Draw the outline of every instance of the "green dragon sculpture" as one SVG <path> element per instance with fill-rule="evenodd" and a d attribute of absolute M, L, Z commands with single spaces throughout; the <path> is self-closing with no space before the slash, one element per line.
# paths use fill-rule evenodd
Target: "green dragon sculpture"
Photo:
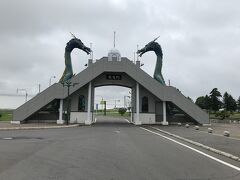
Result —
<path fill-rule="evenodd" d="M 163 55 L 161 47 L 157 42 L 154 42 L 160 37 L 158 37 L 156 38 L 152 41 L 148 43 L 145 47 L 137 51 L 137 55 L 138 53 L 140 57 L 145 53 L 149 51 L 154 51 L 157 57 L 157 59 L 154 72 L 154 79 L 158 80 L 157 81 L 163 85 L 165 85 L 165 82 L 163 77 L 162 74 L 161 69 L 162 71 L 162 61 Z"/>
<path fill-rule="evenodd" d="M 88 54 L 90 54 L 91 50 L 91 49 L 85 46 L 80 39 L 76 38 L 72 33 L 73 38 L 66 44 L 65 51 L 65 69 L 61 78 L 59 81 L 60 83 L 64 83 L 68 81 L 74 76 L 73 73 L 71 58 L 71 53 L 74 48 L 78 48 L 78 49 L 82 50 Z"/>

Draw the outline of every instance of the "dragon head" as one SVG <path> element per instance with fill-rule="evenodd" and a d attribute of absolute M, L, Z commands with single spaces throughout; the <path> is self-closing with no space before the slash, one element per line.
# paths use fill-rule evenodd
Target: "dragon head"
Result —
<path fill-rule="evenodd" d="M 66 47 L 70 49 L 72 49 L 77 48 L 82 50 L 88 54 L 90 54 L 91 50 L 89 47 L 85 46 L 81 40 L 76 37 L 71 33 L 73 37 L 69 42 L 68 42 Z"/>
<path fill-rule="evenodd" d="M 155 38 L 153 41 L 150 42 L 141 49 L 137 51 L 137 55 L 138 53 L 140 57 L 145 53 L 149 51 L 157 51 L 155 50 L 159 49 L 160 45 L 156 42 L 155 41 L 160 37 Z"/>
<path fill-rule="evenodd" d="M 88 54 L 90 54 L 91 50 L 89 47 L 85 46 L 81 40 L 77 38 L 73 38 L 72 40 L 73 42 L 71 43 L 75 44 L 75 47 L 82 50 Z"/>

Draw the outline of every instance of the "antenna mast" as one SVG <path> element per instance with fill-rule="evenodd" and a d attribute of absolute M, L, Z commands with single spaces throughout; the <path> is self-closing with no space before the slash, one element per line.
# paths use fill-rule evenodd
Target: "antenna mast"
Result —
<path fill-rule="evenodd" d="M 114 47 L 115 49 L 115 44 L 116 32 L 114 30 Z"/>
<path fill-rule="evenodd" d="M 135 64 L 135 56 L 136 52 L 134 52 L 134 57 L 133 61 Z"/>
<path fill-rule="evenodd" d="M 90 59 L 94 60 L 93 59 L 93 56 L 92 43 L 90 43 L 90 48 L 91 50 L 90 55 Z"/>
<path fill-rule="evenodd" d="M 139 45 L 137 43 L 137 53 L 138 51 Z M 139 55 L 137 55 L 137 61 L 139 61 Z"/>

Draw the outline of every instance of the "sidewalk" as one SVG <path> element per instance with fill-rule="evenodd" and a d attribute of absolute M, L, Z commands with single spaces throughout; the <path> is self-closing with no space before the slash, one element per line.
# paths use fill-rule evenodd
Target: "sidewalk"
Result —
<path fill-rule="evenodd" d="M 176 126 L 162 126 L 156 125 L 152 127 L 155 127 L 160 129 L 182 137 L 202 144 L 211 147 L 234 155 L 240 157 L 240 138 L 238 139 L 240 131 L 236 132 L 234 131 L 237 131 L 237 126 L 234 130 L 221 125 L 222 126 L 216 125 L 212 125 L 211 128 L 212 128 L 214 133 L 217 132 L 221 133 L 219 134 L 211 134 L 207 132 L 207 127 L 200 127 L 200 129 L 195 131 L 194 126 L 189 126 L 191 127 L 187 128 L 183 126 L 180 127 Z M 223 130 L 227 130 L 227 128 L 230 132 L 234 132 L 236 135 L 234 138 L 228 137 L 223 136 Z"/>
<path fill-rule="evenodd" d="M 79 124 L 61 125 L 54 123 L 35 123 L 19 124 L 11 124 L 10 121 L 0 121 L 0 130 L 11 130 L 28 129 L 43 129 L 60 128 L 75 127 L 79 126 Z"/>

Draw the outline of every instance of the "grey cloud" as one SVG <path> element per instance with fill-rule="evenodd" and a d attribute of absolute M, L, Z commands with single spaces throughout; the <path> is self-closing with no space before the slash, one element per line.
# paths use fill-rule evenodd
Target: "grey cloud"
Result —
<path fill-rule="evenodd" d="M 69 31 L 73 32 L 87 45 L 93 42 L 94 58 L 100 58 L 107 55 L 108 50 L 112 47 L 113 30 L 117 31 L 117 47 L 122 55 L 132 59 L 138 43 L 140 48 L 160 34 L 158 42 L 162 45 L 164 57 L 163 62 L 163 71 L 166 81 L 170 79 L 173 85 L 180 89 L 184 94 L 193 98 L 209 93 L 212 88 L 217 87 L 223 91 L 228 91 L 233 94 L 235 98 L 239 96 L 238 73 L 240 50 L 240 25 L 239 21 L 240 13 L 238 9 L 240 3 L 235 0 L 230 2 L 214 0 L 194 1 L 142 0 L 105 1 L 101 0 L 89 1 L 69 0 L 71 1 L 47 0 L 38 1 L 26 0 L 17 1 L 11 0 L 1 0 L 0 5 L 0 20 L 1 24 L 0 33 L 0 54 L 1 92 L 14 91 L 18 87 L 28 87 L 33 93 L 37 91 L 37 84 L 41 83 L 43 88 L 48 86 L 49 76 L 56 75 L 59 79 L 64 69 L 64 50 L 66 42 L 71 38 Z M 82 71 L 89 56 L 75 49 L 72 54 L 72 60 L 75 73 Z M 149 74 L 153 74 L 156 58 L 153 53 L 147 53 L 140 60 L 145 64 L 142 68 Z"/>

